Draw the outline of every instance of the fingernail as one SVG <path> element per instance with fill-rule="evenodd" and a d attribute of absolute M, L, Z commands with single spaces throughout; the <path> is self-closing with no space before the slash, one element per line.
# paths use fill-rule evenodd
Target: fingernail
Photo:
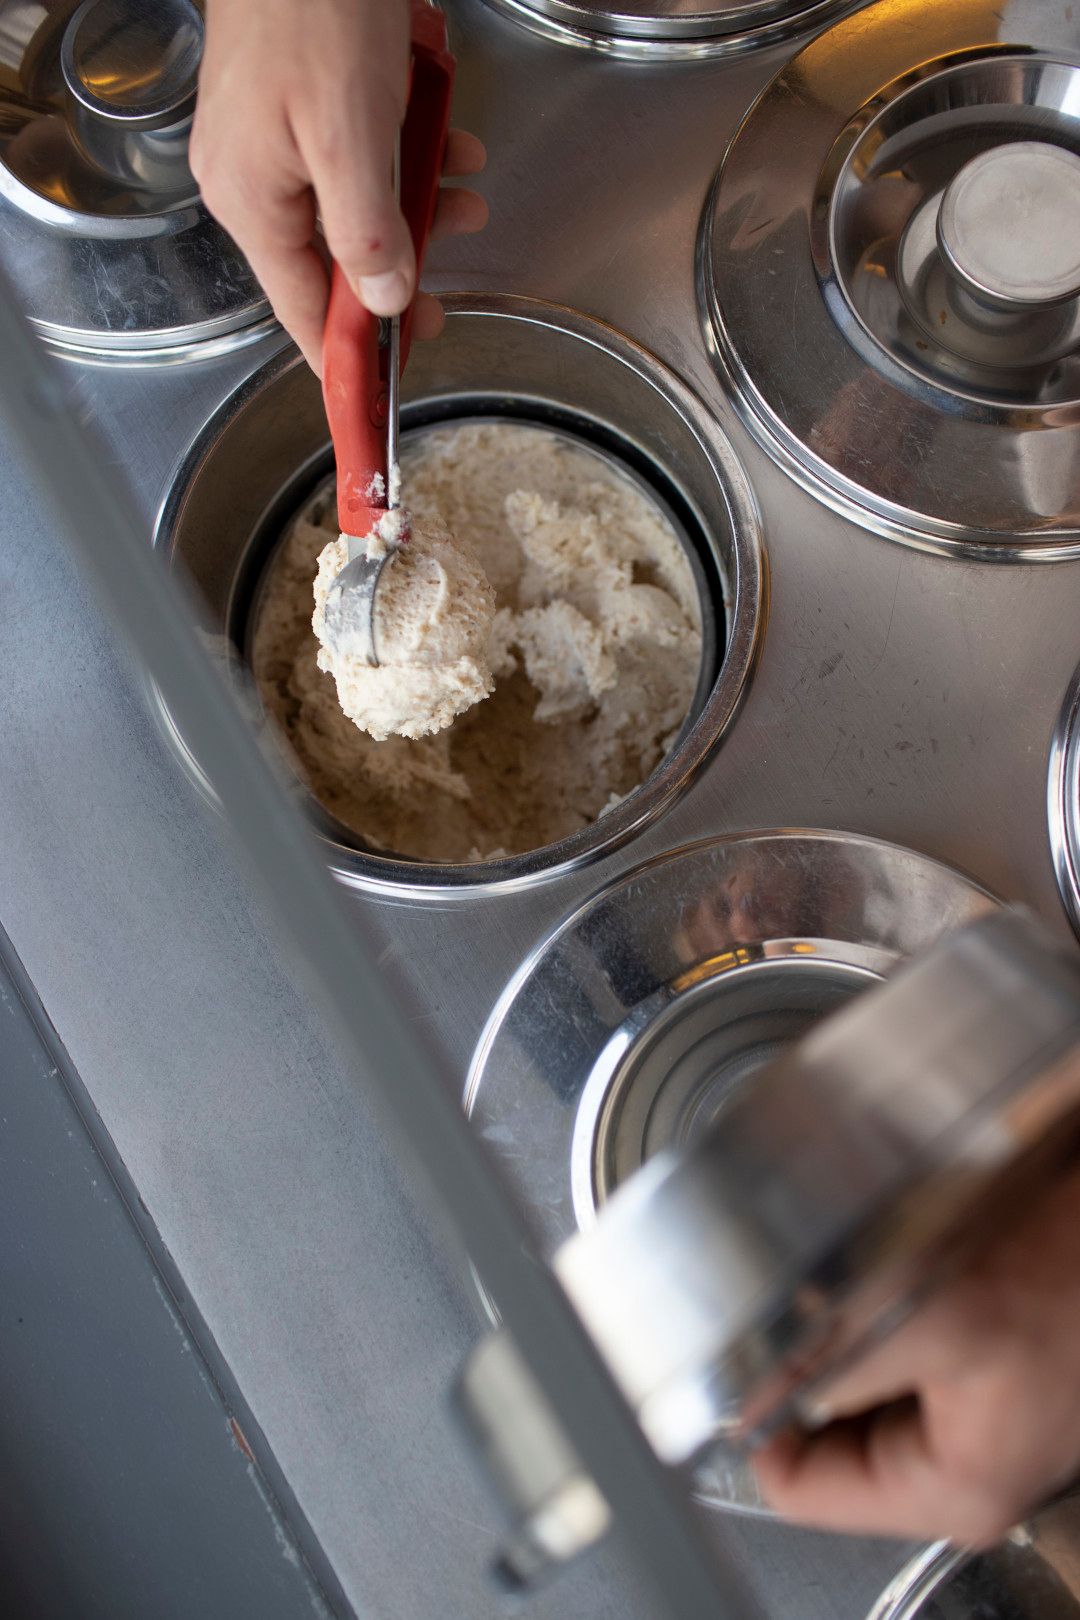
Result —
<path fill-rule="evenodd" d="M 400 313 L 408 300 L 408 283 L 402 271 L 395 270 L 363 277 L 359 279 L 359 294 L 362 301 L 373 314 L 389 316 Z"/>

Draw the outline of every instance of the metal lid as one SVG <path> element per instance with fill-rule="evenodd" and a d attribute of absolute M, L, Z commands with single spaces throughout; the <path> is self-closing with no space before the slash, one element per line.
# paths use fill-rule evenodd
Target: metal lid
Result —
<path fill-rule="evenodd" d="M 1067 692 L 1051 749 L 1048 795 L 1049 836 L 1060 892 L 1074 929 L 1080 936 L 1080 669 L 1078 669 Z"/>
<path fill-rule="evenodd" d="M 186 158 L 205 28 L 201 9 L 190 0 L 84 0 L 72 12 L 0 0 L 0 110 L 0 223 L 7 267 L 39 332 L 57 348 L 135 360 L 208 352 L 254 339 L 274 325 L 261 290 L 235 245 L 203 208 Z"/>
<path fill-rule="evenodd" d="M 987 0 L 942 7 L 933 0 L 889 0 L 823 33 L 780 72 L 748 116 L 722 165 L 702 222 L 699 285 L 707 342 L 752 431 L 777 460 L 824 499 L 876 530 L 930 549 L 1006 559 L 1071 556 L 1080 552 L 1080 13 L 1066 0 L 1000 7 Z"/>
<path fill-rule="evenodd" d="M 624 57 L 700 57 L 726 54 L 771 43 L 819 25 L 866 4 L 869 0 L 621 0 L 614 4 L 609 0 L 488 0 L 491 5 L 535 31 L 560 41 Z"/>
<path fill-rule="evenodd" d="M 578 1229 L 591 1229 L 608 1197 L 647 1161 L 674 1148 L 692 1148 L 738 1099 L 747 1080 L 823 1017 L 890 970 L 900 958 L 924 951 L 941 933 L 993 910 L 994 901 L 966 879 L 926 857 L 874 840 L 836 833 L 767 833 L 710 841 L 651 861 L 603 889 L 550 935 L 508 985 L 476 1052 L 467 1087 L 465 1108 L 552 1252 Z M 698 1493 L 713 1502 L 761 1510 L 753 1474 L 738 1455 L 712 1456 L 698 1477 Z"/>
<path fill-rule="evenodd" d="M 880 1598 L 867 1620 L 1080 1620 L 1080 1498 L 1074 1495 L 1061 1500 L 1011 1532 L 997 1546 L 973 1554 L 946 1543 L 936 1543 L 909 1563 Z"/>

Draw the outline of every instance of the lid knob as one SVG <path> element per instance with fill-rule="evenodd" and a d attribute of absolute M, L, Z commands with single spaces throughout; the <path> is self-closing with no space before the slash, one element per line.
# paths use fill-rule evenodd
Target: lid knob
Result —
<path fill-rule="evenodd" d="M 994 147 L 971 160 L 954 177 L 943 197 L 937 223 L 938 245 L 947 268 L 971 296 L 991 309 L 1019 313 L 1050 309 L 1080 296 L 1080 158 L 1057 146 L 1041 142 L 1013 142 Z"/>
<path fill-rule="evenodd" d="M 195 187 L 187 161 L 187 147 L 193 117 L 204 34 L 203 16 L 191 0 L 83 0 L 70 19 L 61 45 L 61 67 L 66 89 L 69 124 L 80 149 L 101 172 L 170 202 L 195 195 Z"/>
<path fill-rule="evenodd" d="M 85 109 L 99 117 L 142 128 L 159 128 L 190 116 L 194 108 L 198 71 L 202 53 L 204 28 L 202 16 L 191 0 L 85 0 L 74 13 L 64 35 L 61 53 L 62 71 L 67 89 Z"/>

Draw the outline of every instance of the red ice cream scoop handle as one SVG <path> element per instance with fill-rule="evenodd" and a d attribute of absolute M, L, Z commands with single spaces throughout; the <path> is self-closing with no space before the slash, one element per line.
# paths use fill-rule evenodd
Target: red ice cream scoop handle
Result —
<path fill-rule="evenodd" d="M 388 484 L 387 439 L 389 399 L 389 345 L 380 342 L 380 319 L 368 311 L 335 262 L 324 334 L 323 396 L 336 458 L 339 526 L 343 534 L 366 535 L 385 507 Z M 410 90 L 400 143 L 400 202 L 414 245 L 418 282 L 435 212 L 446 149 L 455 64 L 448 48 L 446 25 L 442 11 L 423 0 L 413 0 Z M 401 317 L 400 365 L 403 370 L 409 353 L 416 297 Z"/>

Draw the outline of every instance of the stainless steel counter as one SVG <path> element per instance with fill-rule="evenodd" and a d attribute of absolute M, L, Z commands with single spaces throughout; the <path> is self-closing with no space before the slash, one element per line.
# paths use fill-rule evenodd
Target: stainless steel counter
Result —
<path fill-rule="evenodd" d="M 0 446 L 0 628 L 7 677 L 0 698 L 0 915 L 199 1310 L 317 1539 L 356 1611 L 405 1620 L 501 1612 L 483 1569 L 495 1546 L 499 1517 L 446 1410 L 445 1390 L 480 1322 L 465 1265 L 412 1197 L 364 1097 L 324 1047 L 297 976 L 256 908 L 217 826 L 138 698 L 138 688 L 41 511 L 41 501 Z M 492 225 L 484 237 L 443 249 L 433 261 L 433 286 L 537 293 L 603 317 L 652 349 L 702 393 L 738 448 L 762 509 L 773 588 L 764 652 L 744 710 L 710 769 L 671 814 L 606 862 L 514 896 L 409 906 L 356 896 L 352 902 L 383 939 L 387 980 L 431 1024 L 462 1079 L 479 1030 L 512 966 L 576 900 L 637 859 L 707 832 L 776 825 L 835 826 L 883 836 L 954 863 L 1003 896 L 1025 899 L 1064 932 L 1044 822 L 1049 742 L 1078 653 L 1080 563 L 995 566 L 933 557 L 869 535 L 826 510 L 781 473 L 743 431 L 706 358 L 693 297 L 693 245 L 707 186 L 736 121 L 791 45 L 714 64 L 622 63 L 533 37 L 477 0 L 458 0 L 452 9 L 461 73 L 456 117 L 488 142 Z M 80 389 L 150 523 L 174 465 L 213 407 L 274 348 L 272 339 L 229 358 L 162 368 L 81 368 Z M 716 1547 L 739 1564 L 776 1620 L 861 1620 L 906 1550 L 710 1515 Z M 633 1567 L 614 1546 L 522 1606 L 525 1615 L 625 1616 L 649 1612 Z"/>

